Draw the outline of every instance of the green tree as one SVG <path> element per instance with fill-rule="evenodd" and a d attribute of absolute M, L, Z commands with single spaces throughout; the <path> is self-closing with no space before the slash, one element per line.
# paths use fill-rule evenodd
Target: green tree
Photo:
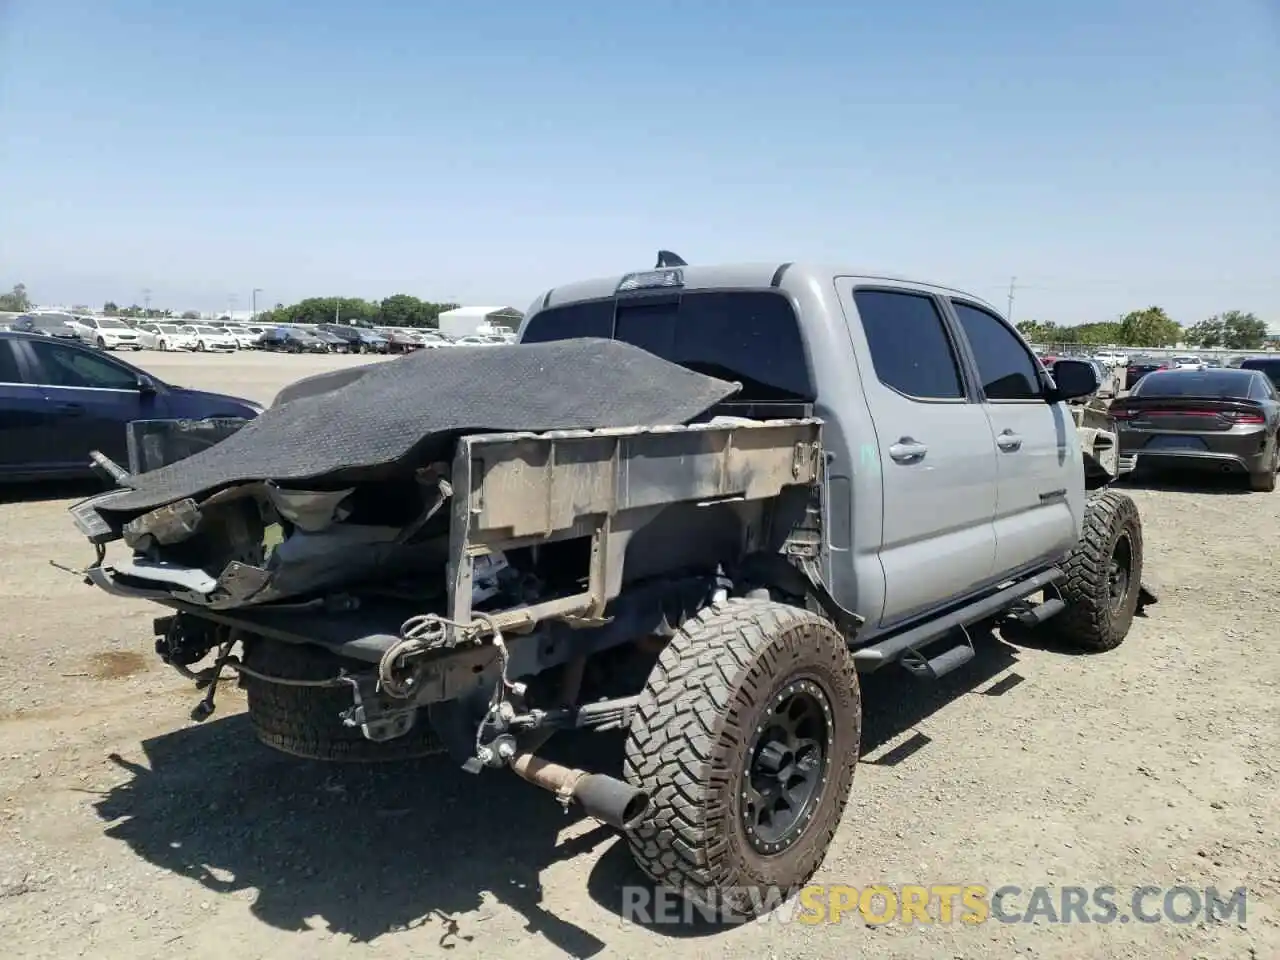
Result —
<path fill-rule="evenodd" d="M 0 294 L 0 311 L 11 312 L 24 312 L 30 309 L 32 305 L 26 288 L 24 284 L 19 283 L 14 285 L 9 293 Z"/>
<path fill-rule="evenodd" d="M 1029 320 L 1024 320 L 1016 323 L 1016 329 L 1030 342 L 1042 344 L 1056 342 L 1061 342 L 1062 331 L 1055 323 Z"/>
<path fill-rule="evenodd" d="M 181 319 L 188 320 L 197 320 L 200 318 L 200 314 L 196 311 L 192 310 L 186 310 L 181 315 Z"/>
<path fill-rule="evenodd" d="M 1144 310 L 1130 312 L 1124 316 L 1119 325 L 1119 340 L 1123 345 L 1137 347 L 1162 347 L 1176 344 L 1182 336 L 1182 329 L 1160 306 L 1151 306 Z"/>
<path fill-rule="evenodd" d="M 458 304 L 424 301 L 409 294 L 395 294 L 379 301 L 345 297 L 326 297 L 308 298 L 291 305 L 278 303 L 271 309 L 258 312 L 257 322 L 266 325 L 300 323 L 346 323 L 363 326 L 379 324 L 412 327 L 437 327 L 439 313 L 455 308 Z"/>
<path fill-rule="evenodd" d="M 428 302 L 407 294 L 396 294 L 383 299 L 379 305 L 377 322 L 384 325 L 426 328 L 437 328 L 439 313 L 455 308 L 456 304 Z"/>
<path fill-rule="evenodd" d="M 108 316 L 116 316 L 119 312 L 119 307 L 115 302 L 111 301 L 104 302 L 103 313 Z"/>
<path fill-rule="evenodd" d="M 1223 321 L 1219 317 L 1215 316 L 1190 326 L 1185 332 L 1184 339 L 1189 344 L 1204 348 L 1215 348 L 1223 345 L 1224 333 Z"/>
<path fill-rule="evenodd" d="M 1064 338 L 1064 342 L 1077 343 L 1093 346 L 1101 346 L 1120 343 L 1122 339 L 1122 324 L 1114 322 L 1101 322 L 1080 325 L 1071 328 L 1067 331 L 1069 335 Z"/>
<path fill-rule="evenodd" d="M 1263 346 L 1267 339 L 1267 325 L 1251 312 L 1232 310 L 1213 318 L 1221 323 L 1223 332 L 1223 344 L 1227 349 L 1246 350 L 1254 350 Z"/>

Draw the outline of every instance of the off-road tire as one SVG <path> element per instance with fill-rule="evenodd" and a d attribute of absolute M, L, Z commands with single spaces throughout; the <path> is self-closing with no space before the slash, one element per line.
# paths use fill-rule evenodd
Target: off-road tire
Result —
<path fill-rule="evenodd" d="M 1256 492 L 1272 492 L 1276 489 L 1277 479 L 1277 473 L 1280 469 L 1280 436 L 1273 442 L 1273 454 L 1270 468 L 1267 472 L 1251 474 L 1249 480 L 1251 489 Z"/>
<path fill-rule="evenodd" d="M 736 598 L 707 609 L 685 623 L 662 652 L 647 681 L 625 745 L 624 772 L 627 781 L 649 792 L 652 803 L 644 820 L 627 834 L 634 860 L 651 879 L 726 919 L 745 918 L 765 911 L 801 887 L 821 864 L 841 819 L 851 786 L 860 746 L 861 706 L 857 675 L 844 638 L 827 620 L 806 610 L 770 600 Z M 761 853 L 749 842 L 744 817 L 746 771 L 753 740 L 779 696 L 807 681 L 824 693 L 827 737 L 820 785 L 797 838 L 778 854 Z"/>
<path fill-rule="evenodd" d="M 248 713 L 257 737 L 266 745 L 295 757 L 340 762 L 378 762 L 414 759 L 443 752 L 443 746 L 429 724 L 425 711 L 420 711 L 412 729 L 404 736 L 381 742 L 366 740 L 358 728 L 344 727 L 338 715 L 353 704 L 350 687 L 296 687 L 267 682 L 243 674 L 240 681 L 247 694 Z M 259 673 L 291 679 L 327 679 L 337 676 L 344 661 L 324 650 L 258 637 L 245 639 L 244 664 Z"/>
<path fill-rule="evenodd" d="M 1140 589 L 1143 567 L 1143 545 L 1141 521 L 1136 504 L 1127 494 L 1110 488 L 1088 497 L 1081 540 L 1063 565 L 1066 577 L 1059 587 L 1067 608 L 1047 622 L 1050 629 L 1061 641 L 1088 651 L 1107 651 L 1119 646 L 1127 635 L 1140 600 Z M 1113 596 L 1113 562 L 1126 544 L 1127 554 L 1125 588 L 1119 600 Z"/>

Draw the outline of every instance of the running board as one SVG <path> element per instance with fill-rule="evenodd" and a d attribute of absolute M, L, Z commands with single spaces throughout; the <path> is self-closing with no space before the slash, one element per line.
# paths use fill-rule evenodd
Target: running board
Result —
<path fill-rule="evenodd" d="M 904 652 L 899 661 L 900 665 L 915 677 L 922 679 L 935 680 L 957 669 L 972 660 L 976 655 L 974 648 L 967 642 L 950 648 L 935 657 L 927 659 L 914 650 Z"/>
<path fill-rule="evenodd" d="M 924 646 L 957 628 L 986 619 L 1006 610 L 1016 602 L 1064 578 L 1065 574 L 1060 568 L 1053 567 L 1025 580 L 1021 580 L 965 606 L 881 640 L 853 650 L 852 656 L 859 670 L 873 670 L 900 657 L 904 652 Z"/>
<path fill-rule="evenodd" d="M 1065 602 L 1059 597 L 1052 597 L 1038 604 L 1024 608 L 1013 613 L 1013 618 L 1024 627 L 1031 628 L 1038 627 L 1053 616 L 1062 612 L 1066 606 Z"/>

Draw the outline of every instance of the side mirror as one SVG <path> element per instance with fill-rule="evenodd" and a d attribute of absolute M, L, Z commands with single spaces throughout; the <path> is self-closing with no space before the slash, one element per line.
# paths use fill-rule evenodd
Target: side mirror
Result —
<path fill-rule="evenodd" d="M 1054 363 L 1051 375 L 1056 388 L 1048 394 L 1050 402 L 1055 402 L 1083 397 L 1096 393 L 1102 386 L 1096 369 L 1090 362 L 1078 360 L 1062 359 Z"/>
<path fill-rule="evenodd" d="M 140 394 L 145 395 L 153 395 L 158 393 L 158 387 L 155 381 L 149 375 L 143 374 L 139 374 L 137 380 L 137 388 Z"/>

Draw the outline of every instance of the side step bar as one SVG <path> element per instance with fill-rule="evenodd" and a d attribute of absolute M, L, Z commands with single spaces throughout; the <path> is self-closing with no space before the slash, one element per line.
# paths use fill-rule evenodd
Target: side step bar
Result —
<path fill-rule="evenodd" d="M 1052 597 L 1039 604 L 1018 611 L 1013 614 L 1013 618 L 1026 627 L 1031 628 L 1038 627 L 1053 616 L 1063 611 L 1066 607 L 1065 602 L 1059 597 Z"/>
<path fill-rule="evenodd" d="M 901 656 L 899 662 L 901 666 L 914 676 L 923 679 L 935 680 L 957 669 L 972 660 L 976 655 L 966 632 L 965 636 L 966 642 L 952 647 L 929 659 L 925 659 L 923 655 L 914 650 L 905 651 Z"/>
<path fill-rule="evenodd" d="M 902 654 L 938 639 L 956 628 L 985 619 L 1007 609 L 1016 602 L 1064 578 L 1065 574 L 1060 568 L 1053 567 L 1027 579 L 1016 582 L 992 594 L 951 612 L 853 651 L 852 657 L 860 670 L 873 670 L 896 659 Z M 973 655 L 971 651 L 959 662 L 964 662 Z M 949 657 L 951 650 L 936 659 Z"/>

